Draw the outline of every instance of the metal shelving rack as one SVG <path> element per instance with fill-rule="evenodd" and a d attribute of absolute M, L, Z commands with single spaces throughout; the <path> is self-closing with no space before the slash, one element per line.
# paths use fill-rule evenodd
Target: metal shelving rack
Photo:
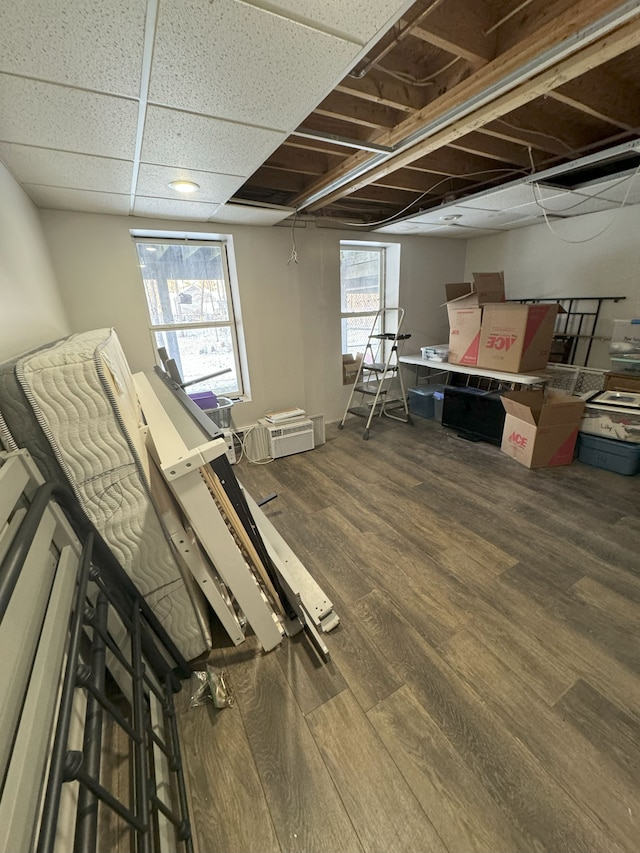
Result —
<path fill-rule="evenodd" d="M 582 366 L 587 366 L 592 346 L 594 340 L 607 340 L 607 338 L 597 335 L 597 327 L 603 303 L 609 301 L 616 303 L 625 300 L 626 296 L 590 296 L 578 297 L 569 297 L 530 298 L 509 300 L 523 304 L 544 303 L 558 303 L 566 313 L 558 314 L 554 336 L 554 346 L 551 353 L 550 361 L 562 364 L 575 364 L 579 356 Z"/>

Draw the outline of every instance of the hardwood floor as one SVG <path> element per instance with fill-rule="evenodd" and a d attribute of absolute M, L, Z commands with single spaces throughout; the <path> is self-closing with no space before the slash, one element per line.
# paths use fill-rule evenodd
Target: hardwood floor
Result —
<path fill-rule="evenodd" d="M 490 445 L 468 443 L 432 421 L 418 420 L 414 427 L 387 421 L 377 423 L 365 443 L 360 420 L 328 428 L 325 446 L 261 466 L 239 464 L 235 473 L 253 497 L 278 493 L 264 510 L 333 601 L 342 624 L 325 638 L 333 659 L 322 666 L 301 636 L 287 641 L 272 654 L 259 653 L 252 638 L 236 649 L 222 639 L 212 661 L 226 668 L 237 699 L 233 708 L 188 707 L 188 689 L 177 697 L 196 847 L 202 853 L 350 853 L 572 851 L 640 851 L 640 477 L 625 477 L 583 465 L 528 471 Z"/>

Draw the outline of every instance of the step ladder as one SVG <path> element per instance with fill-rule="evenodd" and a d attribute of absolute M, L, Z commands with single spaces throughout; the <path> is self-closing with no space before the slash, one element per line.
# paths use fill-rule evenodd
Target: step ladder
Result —
<path fill-rule="evenodd" d="M 339 429 L 342 429 L 349 414 L 366 418 L 366 424 L 362 439 L 368 440 L 373 418 L 383 416 L 409 424 L 412 422 L 407 403 L 407 397 L 399 365 L 399 349 L 403 342 L 412 336 L 408 334 L 400 334 L 404 318 L 404 309 L 398 308 L 382 308 L 376 313 L 355 380 Z M 359 405 L 354 405 L 355 395 L 359 395 Z M 395 332 L 385 331 L 390 328 L 395 328 Z"/>

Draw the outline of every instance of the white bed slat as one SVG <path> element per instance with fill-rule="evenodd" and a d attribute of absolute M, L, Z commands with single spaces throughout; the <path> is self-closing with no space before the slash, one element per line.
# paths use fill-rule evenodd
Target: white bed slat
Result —
<path fill-rule="evenodd" d="M 25 703 L 12 754 L 0 807 L 0 850 L 31 850 L 31 838 L 39 809 L 42 792 L 39 782 L 43 779 L 52 741 L 52 728 L 58 700 L 58 688 L 68 633 L 59 629 L 67 626 L 72 606 L 77 572 L 78 557 L 69 546 L 62 551 L 27 691 Z"/>
<path fill-rule="evenodd" d="M 0 492 L 0 530 L 5 525 L 12 511 L 29 481 L 29 474 L 19 457 L 12 457 L 2 464 L 0 470 L 2 470 L 2 489 Z"/>
<path fill-rule="evenodd" d="M 44 514 L 15 588 L 10 604 L 0 625 L 0 684 L 4 685 L 0 698 L 0 778 L 4 775 L 16 727 L 22 708 L 24 694 L 31 674 L 32 664 L 40 633 L 40 628 L 47 605 L 54 576 L 55 558 L 50 553 L 51 539 L 57 522 L 48 508 Z M 57 629 L 66 633 L 66 621 Z"/>

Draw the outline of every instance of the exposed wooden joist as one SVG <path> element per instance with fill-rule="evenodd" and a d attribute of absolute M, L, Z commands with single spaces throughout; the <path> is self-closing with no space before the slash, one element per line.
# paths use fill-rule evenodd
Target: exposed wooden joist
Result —
<path fill-rule="evenodd" d="M 314 110 L 314 114 L 328 117 L 374 129 L 393 128 L 404 115 L 397 110 L 378 104 L 373 104 L 344 94 L 333 92 Z"/>
<path fill-rule="evenodd" d="M 339 164 L 343 158 L 312 150 L 288 145 L 283 145 L 268 159 L 264 165 L 271 168 L 301 173 L 309 175 L 322 175 L 329 169 Z"/>
<path fill-rule="evenodd" d="M 499 141 L 520 146 L 525 150 L 539 151 L 545 154 L 561 157 L 566 155 L 571 149 L 567 143 L 545 131 L 529 131 L 512 123 L 508 118 L 499 117 L 490 125 L 478 128 L 478 131 Z"/>
<path fill-rule="evenodd" d="M 484 32 L 488 29 L 491 22 L 482 2 L 469 3 L 464 0 L 447 0 L 447 2 L 435 8 L 427 16 L 418 27 L 412 28 L 411 35 L 450 53 L 466 60 L 475 68 L 481 67 L 495 57 L 496 35 L 485 36 Z"/>
<path fill-rule="evenodd" d="M 299 173 L 282 171 L 278 169 L 272 169 L 266 166 L 261 166 L 252 176 L 250 182 L 245 186 L 250 189 L 255 187 L 260 188 L 272 188 L 277 191 L 292 193 L 298 193 L 302 191 L 309 182 L 310 179 Z"/>
<path fill-rule="evenodd" d="M 454 176 L 424 172 L 409 168 L 394 171 L 380 179 L 375 185 L 395 189 L 411 190 L 419 193 L 428 192 L 434 189 L 455 182 L 459 183 L 460 179 Z"/>
<path fill-rule="evenodd" d="M 465 154 L 448 146 L 415 160 L 407 167 L 413 170 L 420 170 L 441 175 L 463 176 L 467 173 L 476 172 L 485 169 L 495 168 L 495 162 L 482 156 Z"/>
<path fill-rule="evenodd" d="M 636 89 L 635 93 L 630 92 L 629 86 L 622 87 L 621 81 L 612 74 L 600 69 L 595 80 L 586 75 L 580 81 L 572 81 L 551 92 L 549 96 L 571 107 L 622 129 L 632 131 L 640 128 L 640 91 Z"/>
<path fill-rule="evenodd" d="M 407 83 L 403 83 L 373 68 L 364 78 L 347 77 L 336 87 L 335 91 L 370 102 L 383 105 L 405 113 L 411 113 L 425 105 L 425 95 L 424 90 L 413 88 Z"/>
<path fill-rule="evenodd" d="M 494 120 L 600 65 L 622 52 L 640 44 L 640 25 L 636 17 L 598 42 L 573 53 L 551 68 L 525 83 L 477 109 L 465 119 L 443 129 L 410 150 L 399 155 L 356 181 L 357 186 L 363 186 L 394 169 L 408 164 L 418 157 L 460 138 L 470 131 L 477 130 Z M 586 0 L 577 4 L 551 26 L 546 27 L 525 45 L 520 45 L 473 75 L 469 79 L 411 118 L 376 140 L 383 144 L 394 144 L 425 125 L 435 121 L 452 108 L 485 90 L 556 44 L 574 35 L 576 31 L 620 5 L 612 0 Z M 311 195 L 324 189 L 370 159 L 369 155 L 358 153 L 347 160 L 337 169 L 312 186 L 293 202 L 298 206 L 303 205 Z M 342 187 L 312 205 L 311 209 L 323 206 L 344 193 L 346 188 Z"/>
<path fill-rule="evenodd" d="M 449 146 L 448 151 L 453 149 L 500 162 L 506 162 L 527 169 L 530 163 L 526 146 L 493 137 L 481 131 L 467 134 Z"/>

